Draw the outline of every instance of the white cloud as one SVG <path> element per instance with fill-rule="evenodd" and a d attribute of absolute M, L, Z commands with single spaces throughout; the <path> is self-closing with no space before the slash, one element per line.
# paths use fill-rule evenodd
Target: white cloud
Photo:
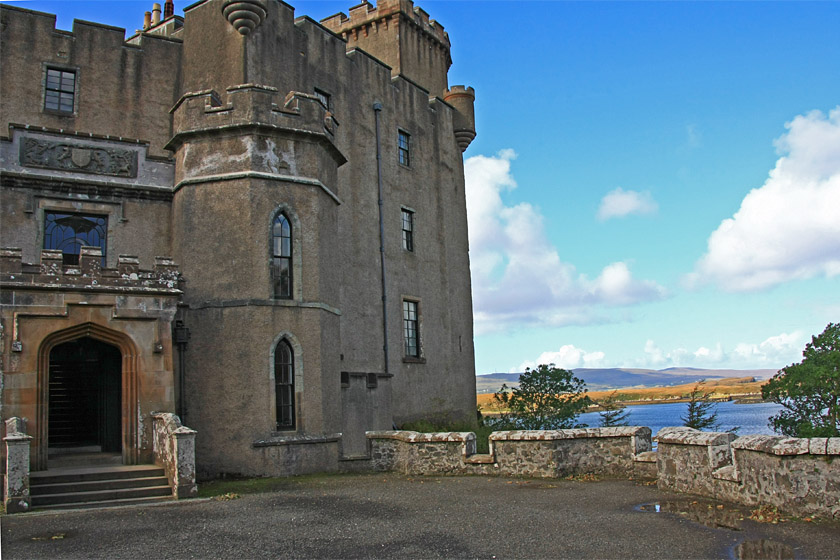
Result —
<path fill-rule="evenodd" d="M 541 364 L 554 364 L 558 367 L 564 369 L 571 369 L 581 367 L 597 367 L 603 364 L 605 353 L 600 351 L 591 352 L 578 348 L 573 345 L 563 345 L 559 350 L 544 352 L 534 361 L 526 360 L 514 371 L 519 372 L 524 371 L 525 368 L 534 368 Z"/>
<path fill-rule="evenodd" d="M 758 344 L 739 343 L 734 347 L 733 358 L 737 360 L 748 360 L 763 364 L 773 364 L 773 366 L 786 365 L 794 362 L 801 361 L 801 353 L 807 341 L 805 336 L 800 330 L 770 337 Z"/>
<path fill-rule="evenodd" d="M 600 221 L 604 221 L 611 218 L 622 217 L 634 214 L 651 214 L 656 212 L 659 207 L 648 190 L 642 192 L 630 190 L 624 190 L 620 186 L 605 195 L 601 201 L 598 211 L 597 216 Z"/>
<path fill-rule="evenodd" d="M 767 369 L 777 368 L 801 360 L 801 351 L 807 339 L 800 331 L 772 336 L 759 343 L 742 342 L 735 344 L 731 351 L 727 351 L 721 342 L 706 346 L 701 346 L 692 351 L 680 347 L 665 351 L 657 346 L 653 340 L 647 340 L 644 349 L 644 357 L 637 361 L 639 366 L 660 369 L 670 367 L 702 367 L 728 369 Z"/>
<path fill-rule="evenodd" d="M 840 105 L 826 116 L 818 111 L 798 116 L 784 126 L 789 130 L 774 143 L 782 155 L 763 186 L 748 193 L 736 214 L 722 222 L 709 238 L 707 253 L 697 262 L 694 273 L 687 278 L 689 284 L 713 282 L 725 290 L 736 292 L 761 290 L 789 281 L 820 276 L 832 277 L 840 274 Z"/>
<path fill-rule="evenodd" d="M 465 161 L 466 190 L 470 243 L 470 253 L 476 330 L 478 334 L 501 330 L 513 325 L 550 325 L 554 326 L 605 321 L 601 307 L 622 306 L 663 298 L 665 289 L 653 282 L 634 280 L 626 262 L 608 264 L 594 281 L 577 272 L 574 266 L 561 260 L 559 254 L 546 235 L 543 216 L 538 208 L 526 202 L 511 206 L 504 204 L 502 194 L 517 187 L 511 172 L 511 162 L 517 155 L 511 150 L 502 150 L 496 157 L 474 156 Z"/>

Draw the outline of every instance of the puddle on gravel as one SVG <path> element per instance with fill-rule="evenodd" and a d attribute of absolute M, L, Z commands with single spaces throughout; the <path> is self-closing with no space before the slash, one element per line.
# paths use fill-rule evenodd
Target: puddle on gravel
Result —
<path fill-rule="evenodd" d="M 676 501 L 662 501 L 643 504 L 636 507 L 636 511 L 656 513 L 671 513 L 712 528 L 724 528 L 737 531 L 741 530 L 740 522 L 744 520 L 744 512 L 723 504 L 717 504 L 701 500 L 678 500 Z"/>
<path fill-rule="evenodd" d="M 670 513 L 712 528 L 721 528 L 737 531 L 742 531 L 741 523 L 749 514 L 731 505 L 716 503 L 711 501 L 687 499 L 689 500 L 660 501 L 642 504 L 633 508 L 637 511 L 652 513 Z M 787 560 L 795 558 L 795 553 L 792 547 L 784 543 L 767 539 L 743 540 L 732 549 L 732 557 L 736 560 Z"/>
<path fill-rule="evenodd" d="M 790 546 L 780 542 L 767 539 L 752 540 L 745 541 L 737 545 L 733 550 L 733 555 L 736 560 L 793 560 L 795 557 L 794 549 Z"/>

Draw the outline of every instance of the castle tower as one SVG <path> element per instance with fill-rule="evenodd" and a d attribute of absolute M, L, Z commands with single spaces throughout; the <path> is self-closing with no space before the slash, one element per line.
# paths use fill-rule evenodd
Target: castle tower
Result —
<path fill-rule="evenodd" d="M 325 351 L 325 344 L 339 339 L 338 284 L 324 269 L 337 260 L 338 167 L 347 161 L 334 144 L 335 121 L 325 107 L 313 94 L 287 90 L 280 79 L 269 85 L 252 72 L 269 53 L 259 52 L 266 44 L 279 49 L 296 34 L 289 6 L 272 0 L 241 2 L 212 0 L 192 6 L 185 14 L 186 37 L 183 76 L 187 91 L 173 109 L 173 138 L 166 147 L 174 152 L 176 168 L 172 216 L 173 253 L 184 260 L 183 275 L 190 287 L 185 295 L 182 319 L 191 334 L 185 385 L 196 389 L 187 394 L 185 421 L 202 426 L 206 436 L 197 442 L 197 455 L 205 471 L 229 472 L 235 459 L 253 451 L 254 443 L 275 432 L 287 437 L 340 432 L 340 418 L 327 412 L 340 409 L 338 377 L 323 380 L 322 371 L 339 371 L 338 353 Z M 296 467 L 306 471 L 324 469 L 324 460 L 296 456 Z M 297 50 L 278 54 L 292 69 L 298 57 Z M 283 467 L 252 464 L 249 472 Z M 260 456 L 289 452 L 287 445 Z M 223 60 L 205 54 L 209 52 L 224 53 Z"/>
<path fill-rule="evenodd" d="M 359 47 L 390 66 L 394 75 L 400 75 L 416 83 L 429 91 L 430 95 L 441 97 L 447 89 L 447 72 L 452 63 L 450 52 L 450 40 L 442 25 L 429 18 L 429 14 L 419 7 L 415 7 L 411 0 L 379 0 L 375 7 L 366 1 L 350 9 L 350 16 L 340 13 L 323 20 L 320 23 L 346 40 L 349 48 Z"/>

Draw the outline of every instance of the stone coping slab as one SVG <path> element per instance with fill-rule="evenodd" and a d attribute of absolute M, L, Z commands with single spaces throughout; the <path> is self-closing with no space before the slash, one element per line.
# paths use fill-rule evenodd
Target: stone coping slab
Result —
<path fill-rule="evenodd" d="M 639 437 L 650 436 L 651 430 L 647 427 L 611 427 L 607 428 L 582 428 L 558 430 L 520 430 L 493 432 L 489 437 L 490 441 L 545 441 L 571 439 L 626 437 Z"/>
<path fill-rule="evenodd" d="M 686 427 L 668 427 L 660 430 L 656 438 L 659 444 L 676 444 L 681 445 L 714 446 L 728 445 L 737 437 L 733 434 L 728 432 L 705 432 Z"/>
<path fill-rule="evenodd" d="M 732 444 L 733 449 L 739 449 L 757 451 L 775 455 L 785 456 L 811 454 L 816 455 L 840 455 L 840 438 L 794 438 L 779 436 L 757 435 L 748 435 L 736 439 Z"/>

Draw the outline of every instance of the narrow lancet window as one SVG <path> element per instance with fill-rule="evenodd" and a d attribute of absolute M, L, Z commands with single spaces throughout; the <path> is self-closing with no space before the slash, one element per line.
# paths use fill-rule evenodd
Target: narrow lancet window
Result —
<path fill-rule="evenodd" d="M 290 222 L 285 214 L 281 213 L 274 219 L 272 235 L 273 244 L 272 255 L 272 276 L 274 297 L 289 300 L 292 296 L 292 232 Z"/>
<path fill-rule="evenodd" d="M 275 349 L 274 362 L 276 408 L 276 426 L 278 431 L 295 429 L 294 375 L 294 361 L 292 349 L 287 340 L 281 340 Z"/>

